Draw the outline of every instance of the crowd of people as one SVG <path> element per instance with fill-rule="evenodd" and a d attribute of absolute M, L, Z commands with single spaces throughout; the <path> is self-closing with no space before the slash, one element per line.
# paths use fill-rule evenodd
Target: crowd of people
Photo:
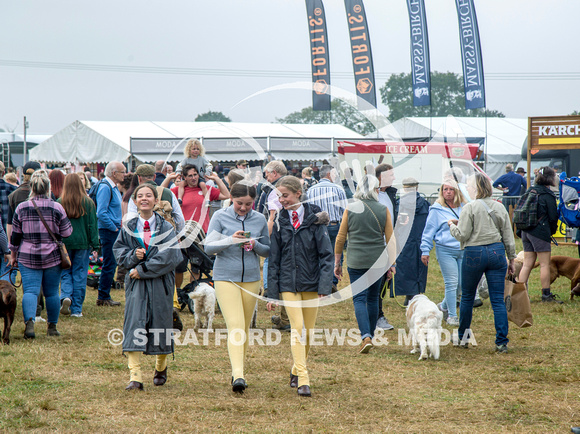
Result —
<path fill-rule="evenodd" d="M 508 210 L 492 198 L 492 185 L 488 177 L 478 172 L 465 180 L 455 169 L 445 175 L 436 201 L 431 207 L 417 191 L 418 182 L 412 177 L 403 178 L 400 199 L 394 186 L 394 168 L 387 164 L 368 168 L 356 185 L 347 174 L 352 200 L 332 165 L 321 165 L 316 181 L 310 168 L 303 169 L 300 177 L 290 175 L 282 161 L 270 161 L 264 168 L 265 181 L 257 183 L 243 159 L 221 180 L 204 156 L 203 144 L 190 139 L 175 173 L 165 161 L 138 166 L 132 175 L 121 162 L 110 161 L 99 180 L 89 171 L 65 174 L 57 169 L 48 172 L 35 162 L 26 163 L 19 187 L 0 178 L 1 219 L 0 239 L 2 279 L 14 281 L 16 269 L 20 272 L 23 290 L 22 305 L 26 340 L 35 338 L 35 323 L 42 320 L 41 311 L 46 306 L 47 336 L 58 336 L 58 316 L 83 317 L 89 259 L 100 254 L 103 258 L 96 305 L 107 309 L 122 305 L 111 297 L 111 288 L 116 284 L 125 288 L 125 309 L 123 351 L 127 355 L 130 374 L 129 390 L 143 390 L 140 353 L 156 355 L 154 383 L 157 387 L 167 382 L 167 355 L 175 351 L 170 337 L 153 335 L 153 328 L 169 335 L 174 328 L 182 330 L 179 295 L 188 267 L 194 279 L 199 279 L 199 270 L 179 248 L 188 222 L 196 222 L 206 236 L 204 252 L 215 257 L 213 277 L 217 299 L 227 327 L 232 391 L 243 392 L 247 386 L 243 367 L 249 340 L 232 338 L 235 332 L 247 337 L 258 296 L 266 295 L 268 312 L 280 308 L 280 313 L 272 317 L 273 327 L 291 332 L 292 364 L 289 384 L 301 396 L 312 396 L 307 362 L 311 335 L 318 313 L 318 299 L 338 292 L 338 283 L 343 277 L 343 251 L 352 290 L 354 311 L 361 337 L 360 354 L 371 351 L 376 329 L 393 330 L 384 314 L 382 304 L 385 293 L 405 296 L 405 303 L 426 290 L 426 278 L 430 252 L 434 246 L 446 290 L 439 307 L 449 325 L 459 327 L 459 346 L 467 348 L 473 308 L 481 304 L 476 295 L 481 276 L 486 276 L 496 331 L 496 352 L 507 353 L 508 325 L 503 295 L 506 271 L 514 272 L 515 242 Z M 556 182 L 553 169 L 545 167 L 539 170 L 534 188 L 539 191 L 539 226 L 523 233 L 525 260 L 518 280 L 526 283 L 536 258 L 540 263 L 543 302 L 558 301 L 549 289 L 550 239 L 558 222 L 554 195 L 548 187 Z M 61 240 L 67 247 L 71 268 L 61 268 Z M 404 244 L 397 240 L 397 230 L 411 222 Z M 222 208 L 212 213 L 210 203 L 223 200 Z M 146 340 L 134 340 L 135 332 L 145 329 Z M 497 183 L 507 187 L 514 179 Z"/>

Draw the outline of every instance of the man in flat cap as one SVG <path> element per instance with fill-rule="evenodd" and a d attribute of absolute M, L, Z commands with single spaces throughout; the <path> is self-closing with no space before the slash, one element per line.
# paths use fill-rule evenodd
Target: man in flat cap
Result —
<path fill-rule="evenodd" d="M 426 286 L 428 268 L 422 263 L 420 245 L 423 231 L 425 227 L 427 218 L 429 211 L 429 204 L 417 191 L 419 183 L 414 177 L 407 177 L 402 180 L 403 188 L 402 195 L 400 199 L 398 218 L 399 224 L 405 225 L 409 223 L 411 215 L 414 215 L 410 232 L 404 247 L 397 258 L 396 273 L 394 279 L 394 287 L 395 295 L 406 295 L 405 306 L 416 295 L 425 292 Z"/>

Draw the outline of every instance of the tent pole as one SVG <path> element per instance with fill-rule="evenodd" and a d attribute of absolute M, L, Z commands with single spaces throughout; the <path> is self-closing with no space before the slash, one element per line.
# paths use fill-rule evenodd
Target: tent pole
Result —
<path fill-rule="evenodd" d="M 487 115 L 487 111 L 485 111 L 485 134 L 484 153 L 484 172 L 488 173 L 487 172 L 488 155 L 487 151 L 488 139 L 488 132 L 487 119 L 488 121 Z"/>
<path fill-rule="evenodd" d="M 24 116 L 24 121 L 23 126 L 24 130 L 23 143 L 23 166 L 26 164 L 27 160 L 27 142 L 26 138 L 28 125 L 26 118 L 26 116 Z"/>

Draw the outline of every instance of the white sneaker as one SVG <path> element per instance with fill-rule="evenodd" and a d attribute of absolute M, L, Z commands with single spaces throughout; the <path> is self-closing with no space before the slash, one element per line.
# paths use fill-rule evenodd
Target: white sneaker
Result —
<path fill-rule="evenodd" d="M 459 325 L 459 321 L 458 317 L 451 317 L 451 316 L 447 318 L 447 324 L 453 326 L 457 326 Z"/>
<path fill-rule="evenodd" d="M 70 317 L 73 317 L 78 318 L 83 317 L 83 314 L 81 313 L 77 313 L 79 314 L 71 314 Z"/>
<path fill-rule="evenodd" d="M 443 313 L 443 316 L 444 320 L 447 320 L 448 316 L 448 310 L 442 308 L 442 302 L 438 304 L 437 305 L 438 309 Z"/>
<path fill-rule="evenodd" d="M 386 331 L 394 329 L 394 326 L 388 323 L 387 318 L 383 316 L 379 318 L 377 322 L 376 327 Z"/>
<path fill-rule="evenodd" d="M 62 301 L 60 312 L 63 315 L 70 315 L 70 306 L 72 302 L 70 298 L 64 298 Z"/>
<path fill-rule="evenodd" d="M 40 316 L 36 316 L 35 321 L 36 322 L 46 322 L 46 320 Z"/>

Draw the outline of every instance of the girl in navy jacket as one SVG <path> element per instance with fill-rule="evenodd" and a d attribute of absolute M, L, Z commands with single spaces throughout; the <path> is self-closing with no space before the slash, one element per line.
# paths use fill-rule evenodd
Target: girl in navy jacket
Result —
<path fill-rule="evenodd" d="M 298 396 L 311 396 L 308 372 L 306 366 L 306 361 L 310 345 L 311 334 L 315 325 L 318 307 L 317 298 L 331 294 L 333 265 L 333 253 L 326 225 L 329 221 L 328 214 L 314 205 L 300 202 L 302 194 L 302 188 L 299 180 L 291 175 L 278 180 L 276 187 L 280 195 L 280 202 L 284 208 L 279 214 L 271 235 L 268 271 L 268 297 L 283 299 L 290 320 L 292 345 L 291 349 L 294 362 L 290 375 L 290 386 L 298 388 Z M 302 339 L 303 328 L 306 328 L 306 337 Z M 268 311 L 273 308 L 272 303 L 268 303 Z"/>

